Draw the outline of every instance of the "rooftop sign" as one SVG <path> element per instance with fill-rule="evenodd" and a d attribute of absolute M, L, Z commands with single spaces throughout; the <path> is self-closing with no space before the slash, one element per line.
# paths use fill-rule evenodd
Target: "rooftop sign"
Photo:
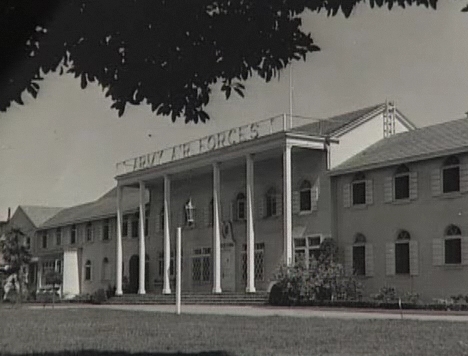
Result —
<path fill-rule="evenodd" d="M 293 127 L 292 119 L 284 115 L 280 115 L 275 117 L 250 124 L 230 129 L 195 140 L 160 150 L 149 153 L 117 163 L 117 174 L 123 174 L 140 170 L 160 165 L 222 148 L 232 146 L 244 142 L 254 140 L 260 137 L 270 135 L 277 132 L 285 131 Z"/>

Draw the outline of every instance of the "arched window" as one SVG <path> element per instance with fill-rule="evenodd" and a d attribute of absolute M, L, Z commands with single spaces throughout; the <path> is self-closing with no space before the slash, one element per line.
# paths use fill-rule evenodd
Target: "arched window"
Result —
<path fill-rule="evenodd" d="M 462 256 L 461 252 L 462 248 L 461 244 L 462 240 L 461 235 L 462 235 L 461 230 L 458 226 L 451 224 L 445 230 L 444 242 L 445 258 L 445 264 L 461 264 Z"/>
<path fill-rule="evenodd" d="M 276 189 L 273 187 L 267 191 L 265 198 L 266 204 L 266 217 L 276 216 L 277 214 L 277 194 Z"/>
<path fill-rule="evenodd" d="M 85 279 L 86 281 L 90 281 L 92 276 L 92 265 L 90 260 L 87 260 L 85 264 Z"/>
<path fill-rule="evenodd" d="M 245 195 L 242 193 L 238 193 L 236 197 L 236 220 L 245 220 L 246 218 L 246 204 Z"/>
<path fill-rule="evenodd" d="M 366 237 L 361 233 L 356 233 L 354 240 L 354 244 L 352 248 L 352 258 L 353 268 L 354 274 L 359 275 L 366 275 L 366 250 L 365 252 L 366 246 Z"/>
<path fill-rule="evenodd" d="M 356 173 L 353 178 L 352 187 L 352 204 L 355 205 L 359 205 L 366 204 L 366 183 L 365 179 L 366 179 L 365 175 L 362 173 Z"/>
<path fill-rule="evenodd" d="M 311 192 L 312 186 L 309 180 L 305 180 L 301 183 L 300 188 L 300 211 L 311 211 L 312 207 L 312 203 L 311 198 L 312 200 L 312 194 Z"/>
<path fill-rule="evenodd" d="M 110 265 L 109 261 L 107 257 L 104 257 L 102 264 L 102 280 L 106 281 L 111 279 L 110 276 Z"/>
<path fill-rule="evenodd" d="M 460 164 L 459 159 L 455 156 L 449 156 L 444 162 L 442 169 L 442 185 L 443 193 L 457 192 L 460 191 Z"/>
<path fill-rule="evenodd" d="M 394 196 L 395 200 L 404 199 L 409 199 L 410 195 L 410 179 L 409 170 L 406 165 L 402 164 L 397 169 L 394 176 Z"/>
<path fill-rule="evenodd" d="M 395 274 L 410 274 L 410 245 L 409 247 L 410 236 L 409 232 L 405 230 L 400 230 L 397 237 L 395 244 Z"/>

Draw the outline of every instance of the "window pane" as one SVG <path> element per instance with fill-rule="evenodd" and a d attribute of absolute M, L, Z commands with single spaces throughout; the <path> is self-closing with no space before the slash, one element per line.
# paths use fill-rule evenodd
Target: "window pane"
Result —
<path fill-rule="evenodd" d="M 300 211 L 310 211 L 311 209 L 311 190 L 309 189 L 305 189 L 307 190 L 302 190 L 300 193 Z"/>
<path fill-rule="evenodd" d="M 352 187 L 353 193 L 353 205 L 366 204 L 365 195 L 366 186 L 365 182 L 361 182 L 359 183 L 353 183 Z"/>
<path fill-rule="evenodd" d="M 295 247 L 304 247 L 306 246 L 306 242 L 305 238 L 297 238 L 293 241 L 295 242 Z"/>
<path fill-rule="evenodd" d="M 397 243 L 395 247 L 395 270 L 396 274 L 409 274 L 410 272 L 409 248 L 409 243 Z"/>
<path fill-rule="evenodd" d="M 308 238 L 309 242 L 309 247 L 318 246 L 320 246 L 320 238 L 319 236 L 317 237 L 310 237 Z"/>
<path fill-rule="evenodd" d="M 453 239 L 446 239 L 445 242 L 445 263 L 448 264 L 460 264 L 461 262 L 461 239 L 457 238 Z"/>
<path fill-rule="evenodd" d="M 365 275 L 366 272 L 365 267 L 365 246 L 353 246 L 353 269 L 355 274 L 358 275 Z"/>
<path fill-rule="evenodd" d="M 451 168 L 447 168 L 443 169 L 443 192 L 446 193 L 452 192 L 456 192 L 460 190 L 460 184 L 459 177 L 460 179 L 459 171 L 459 167 L 453 167 Z"/>
<path fill-rule="evenodd" d="M 409 177 L 410 176 L 407 175 L 403 176 L 395 177 L 395 199 L 408 199 L 409 197 Z"/>

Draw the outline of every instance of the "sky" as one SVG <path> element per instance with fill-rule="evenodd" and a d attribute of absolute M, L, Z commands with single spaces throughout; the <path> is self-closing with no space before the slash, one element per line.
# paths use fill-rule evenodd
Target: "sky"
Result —
<path fill-rule="evenodd" d="M 123 117 L 119 117 L 98 86 L 90 85 L 83 91 L 80 87 L 80 82 L 69 75 L 49 74 L 43 82 L 37 99 L 24 95 L 25 106 L 15 104 L 5 113 L 0 113 L 0 220 L 6 219 L 8 207 L 14 211 L 18 205 L 34 205 L 67 207 L 97 199 L 115 185 L 116 166 L 117 162 L 234 127 L 289 112 L 290 74 L 292 85 L 292 111 L 294 115 L 319 118 L 324 118 L 394 99 L 399 110 L 419 127 L 464 117 L 468 107 L 468 14 L 459 12 L 466 2 L 442 0 L 436 11 L 422 7 L 383 9 L 372 9 L 366 4 L 359 5 L 348 20 L 341 15 L 331 18 L 323 14 L 305 14 L 303 24 L 304 30 L 311 33 L 315 43 L 321 47 L 321 51 L 310 54 L 305 62 L 298 62 L 268 84 L 255 77 L 246 82 L 246 95 L 244 99 L 234 96 L 228 100 L 215 88 L 207 110 L 212 119 L 207 123 L 186 124 L 181 120 L 173 124 L 169 118 L 156 116 L 147 106 L 128 107 Z"/>

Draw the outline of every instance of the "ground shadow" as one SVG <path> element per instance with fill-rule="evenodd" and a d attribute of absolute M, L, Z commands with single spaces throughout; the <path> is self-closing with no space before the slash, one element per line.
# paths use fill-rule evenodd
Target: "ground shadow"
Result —
<path fill-rule="evenodd" d="M 223 351 L 207 351 L 195 353 L 173 352 L 175 353 L 167 352 L 142 352 L 134 353 L 123 351 L 109 351 L 87 350 L 82 350 L 78 351 L 73 351 L 51 352 L 42 352 L 22 353 L 18 354 L 4 353 L 0 352 L 0 355 L 5 356 L 235 356 L 235 354 L 231 352 Z"/>

